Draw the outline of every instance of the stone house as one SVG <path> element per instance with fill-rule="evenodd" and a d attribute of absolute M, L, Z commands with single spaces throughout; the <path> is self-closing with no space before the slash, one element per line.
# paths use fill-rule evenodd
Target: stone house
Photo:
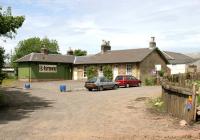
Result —
<path fill-rule="evenodd" d="M 167 51 L 163 51 L 163 53 L 168 60 L 169 64 L 167 66 L 170 70 L 170 74 L 173 74 L 186 73 L 187 71 L 188 64 L 192 64 L 190 63 L 194 62 L 194 59 L 188 56 L 181 53 L 171 52 Z"/>
<path fill-rule="evenodd" d="M 111 47 L 109 43 L 104 41 L 103 42 L 101 46 L 101 52 L 94 55 L 87 56 L 75 57 L 75 59 L 73 67 L 73 79 L 76 80 L 83 80 L 87 79 L 86 70 L 88 66 L 93 65 L 97 66 L 99 75 L 103 75 L 102 71 L 102 67 L 105 65 L 111 65 L 113 70 L 113 78 L 114 78 L 118 75 L 132 75 L 139 79 L 143 81 L 150 76 L 154 75 L 156 70 L 155 69 L 156 65 L 157 66 L 161 67 L 162 70 L 167 71 L 167 67 L 168 61 L 161 51 L 156 47 L 156 42 L 154 41 L 154 37 L 152 37 L 148 48 L 131 49 L 123 50 L 111 50 Z"/>
<path fill-rule="evenodd" d="M 155 75 L 156 69 L 161 70 L 168 71 L 167 65 L 170 58 L 167 57 L 166 54 L 161 51 L 156 47 L 156 43 L 154 37 L 152 37 L 149 43 L 149 47 L 145 48 L 134 49 L 118 50 L 111 50 L 110 42 L 103 41 L 101 48 L 101 52 L 93 55 L 83 56 L 72 56 L 73 52 L 71 50 L 67 55 L 55 54 L 48 54 L 48 50 L 45 49 L 41 50 L 41 53 L 32 53 L 25 56 L 17 60 L 18 66 L 18 80 L 27 80 L 31 81 L 44 80 L 87 80 L 86 70 L 89 65 L 94 65 L 98 68 L 98 72 L 99 76 L 103 75 L 102 69 L 104 65 L 111 65 L 112 67 L 114 78 L 118 75 L 132 75 L 139 79 L 143 81 L 150 76 Z"/>
<path fill-rule="evenodd" d="M 200 72 L 200 59 L 194 59 L 194 61 L 190 63 L 187 64 L 187 72 Z"/>

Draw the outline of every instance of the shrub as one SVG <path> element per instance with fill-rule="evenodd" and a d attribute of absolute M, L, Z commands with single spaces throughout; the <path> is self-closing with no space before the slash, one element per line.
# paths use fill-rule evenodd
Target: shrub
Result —
<path fill-rule="evenodd" d="M 103 73 L 106 78 L 110 80 L 113 80 L 113 74 L 112 67 L 110 65 L 106 65 L 104 66 L 103 67 Z"/>
<path fill-rule="evenodd" d="M 90 79 L 94 77 L 97 77 L 98 75 L 97 67 L 95 66 L 89 66 L 88 68 L 87 66 L 86 75 L 87 73 L 87 78 Z"/>
<path fill-rule="evenodd" d="M 6 77 L 4 73 L 0 73 L 0 86 L 2 83 L 3 79 L 5 79 L 5 77 Z"/>
<path fill-rule="evenodd" d="M 3 107 L 8 105 L 8 102 L 6 96 L 4 94 L 0 93 L 0 107 Z"/>
<path fill-rule="evenodd" d="M 159 98 L 150 98 L 148 101 L 148 106 L 153 109 L 153 110 L 157 112 L 164 113 L 165 111 L 164 105 L 165 106 L 163 101 L 161 97 L 157 97 Z"/>
<path fill-rule="evenodd" d="M 162 77 L 164 76 L 164 70 L 162 70 L 158 72 L 159 76 Z"/>
<path fill-rule="evenodd" d="M 146 78 L 145 81 L 145 85 L 147 86 L 151 86 L 155 85 L 156 81 L 156 79 L 152 77 L 148 77 L 150 78 Z"/>

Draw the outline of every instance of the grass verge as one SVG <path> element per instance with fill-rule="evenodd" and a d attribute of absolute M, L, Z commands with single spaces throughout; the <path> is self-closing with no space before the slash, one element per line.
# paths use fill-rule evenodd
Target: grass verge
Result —
<path fill-rule="evenodd" d="M 165 113 L 164 104 L 164 103 L 161 98 L 162 97 L 157 97 L 159 98 L 150 98 L 147 102 L 148 107 L 159 113 Z"/>
<path fill-rule="evenodd" d="M 2 86 L 11 86 L 18 80 L 14 79 L 4 79 L 2 83 Z"/>

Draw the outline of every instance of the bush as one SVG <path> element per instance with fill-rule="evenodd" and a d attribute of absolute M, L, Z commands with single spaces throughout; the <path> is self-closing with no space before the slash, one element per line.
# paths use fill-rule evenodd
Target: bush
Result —
<path fill-rule="evenodd" d="M 110 65 L 106 65 L 104 66 L 103 67 L 103 73 L 106 78 L 110 80 L 113 80 L 113 74 L 112 67 Z"/>
<path fill-rule="evenodd" d="M 148 77 L 150 78 L 146 78 L 145 81 L 145 85 L 147 86 L 151 86 L 155 85 L 156 81 L 156 79 L 152 77 Z"/>
<path fill-rule="evenodd" d="M 0 73 L 0 86 L 2 83 L 3 79 L 5 79 L 6 75 L 4 73 Z"/>
<path fill-rule="evenodd" d="M 161 97 L 157 97 L 159 98 L 150 98 L 148 102 L 148 106 L 154 110 L 158 112 L 163 113 L 165 112 L 164 103 Z"/>
<path fill-rule="evenodd" d="M 162 77 L 164 76 L 164 71 L 162 70 L 158 72 L 159 76 Z"/>
<path fill-rule="evenodd" d="M 7 99 L 6 99 L 5 95 L 0 93 L 0 107 L 3 107 L 8 105 Z"/>
<path fill-rule="evenodd" d="M 89 79 L 90 79 L 94 77 L 97 77 L 98 75 L 97 67 L 95 66 L 91 66 L 87 67 L 87 71 L 86 69 L 87 73 L 86 71 L 87 77 Z"/>

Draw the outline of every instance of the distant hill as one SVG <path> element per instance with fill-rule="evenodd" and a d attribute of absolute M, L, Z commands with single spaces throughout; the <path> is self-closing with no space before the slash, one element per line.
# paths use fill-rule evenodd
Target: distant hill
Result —
<path fill-rule="evenodd" d="M 188 53 L 184 55 L 186 55 L 191 57 L 195 59 L 200 58 L 200 52 L 196 52 L 198 53 Z"/>

